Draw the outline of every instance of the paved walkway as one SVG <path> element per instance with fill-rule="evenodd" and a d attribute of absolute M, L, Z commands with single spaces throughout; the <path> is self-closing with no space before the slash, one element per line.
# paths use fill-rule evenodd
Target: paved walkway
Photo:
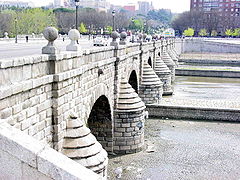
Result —
<path fill-rule="evenodd" d="M 109 162 L 109 179 L 115 179 L 115 169 L 121 167 L 123 168 L 122 180 L 134 180 L 138 179 L 147 180 L 201 180 L 205 179 L 212 180 L 240 180 L 240 173 L 239 169 L 240 165 L 240 124 L 229 123 L 186 121 L 163 120 L 153 119 L 148 119 L 145 124 L 145 142 L 146 146 L 144 151 L 139 153 L 111 158 Z M 156 150 L 151 153 L 146 153 L 146 148 L 151 146 Z"/>

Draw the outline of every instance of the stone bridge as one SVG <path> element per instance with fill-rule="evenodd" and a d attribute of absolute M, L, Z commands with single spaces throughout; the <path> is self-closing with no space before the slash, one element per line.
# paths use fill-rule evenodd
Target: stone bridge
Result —
<path fill-rule="evenodd" d="M 78 142 L 70 143 L 75 139 L 83 137 L 80 131 L 67 131 L 70 129 L 78 129 L 80 125 L 69 123 L 69 119 L 73 119 L 77 118 L 84 122 L 106 151 L 110 153 L 122 154 L 138 152 L 142 149 L 144 142 L 144 121 L 147 114 L 145 110 L 145 105 L 149 104 L 158 103 L 161 99 L 163 94 L 171 94 L 171 79 L 174 79 L 174 71 L 175 65 L 169 55 L 175 56 L 174 46 L 174 39 L 157 41 L 133 43 L 125 45 L 112 46 L 92 49 L 81 52 L 68 51 L 49 55 L 45 54 L 28 57 L 22 57 L 11 59 L 0 60 L 0 122 L 7 122 L 11 125 L 36 139 L 73 159 L 79 160 L 79 155 L 74 152 L 80 148 Z M 72 112 L 76 116 L 71 116 Z M 87 148 L 92 145 L 86 145 Z"/>

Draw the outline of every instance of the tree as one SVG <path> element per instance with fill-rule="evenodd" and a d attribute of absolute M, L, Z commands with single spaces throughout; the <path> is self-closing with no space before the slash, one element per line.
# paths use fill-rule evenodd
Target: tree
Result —
<path fill-rule="evenodd" d="M 13 34 L 15 33 L 15 27 L 14 29 L 15 23 L 15 19 L 17 19 L 17 23 L 18 33 L 21 34 L 31 34 L 33 33 L 38 34 L 42 33 L 44 29 L 48 26 L 55 26 L 56 24 L 56 20 L 52 10 L 45 10 L 41 8 L 34 8 L 32 9 L 26 9 L 21 11 L 17 11 L 13 13 L 13 17 L 11 23 L 11 29 L 10 33 Z"/>
<path fill-rule="evenodd" d="M 194 30 L 193 28 L 189 28 L 185 30 L 184 31 L 183 35 L 190 37 L 192 37 L 193 36 L 195 31 Z"/>
<path fill-rule="evenodd" d="M 151 20 L 149 19 L 154 20 L 160 22 L 165 25 L 169 26 L 171 22 L 173 16 L 170 10 L 166 9 L 158 9 L 160 10 L 155 10 L 149 11 L 147 15 L 147 19 L 148 19 Z"/>
<path fill-rule="evenodd" d="M 0 26 L 0 36 L 3 36 L 5 32 L 8 32 L 9 34 L 10 30 L 10 23 L 8 23 L 12 21 L 12 15 L 10 14 L 4 13 L 0 13 L 0 23 L 1 21 Z"/>
<path fill-rule="evenodd" d="M 218 34 L 216 30 L 212 30 L 211 35 L 212 37 L 216 37 Z"/>
<path fill-rule="evenodd" d="M 113 30 L 113 27 L 111 26 L 107 26 L 106 29 L 109 34 L 111 34 Z"/>
<path fill-rule="evenodd" d="M 239 37 L 240 33 L 240 28 L 235 28 L 233 32 L 232 31 L 232 36 L 237 37 Z"/>
<path fill-rule="evenodd" d="M 81 23 L 79 29 L 80 33 L 86 33 L 87 31 L 87 30 L 84 23 Z"/>
<path fill-rule="evenodd" d="M 229 37 L 233 35 L 233 31 L 230 29 L 226 29 L 225 34 L 226 35 Z"/>
<path fill-rule="evenodd" d="M 197 34 L 202 37 L 209 35 L 208 34 L 206 30 L 207 29 L 200 29 L 200 32 Z"/>

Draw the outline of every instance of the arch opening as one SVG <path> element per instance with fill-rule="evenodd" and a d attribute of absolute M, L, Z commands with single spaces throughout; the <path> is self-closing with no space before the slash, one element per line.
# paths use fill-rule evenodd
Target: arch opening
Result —
<path fill-rule="evenodd" d="M 148 63 L 152 68 L 152 62 L 151 57 L 149 57 L 148 62 Z"/>
<path fill-rule="evenodd" d="M 137 75 L 135 70 L 133 70 L 130 75 L 129 81 L 128 82 L 136 92 L 137 94 L 138 92 L 138 84 Z"/>
<path fill-rule="evenodd" d="M 100 143 L 106 151 L 111 152 L 112 152 L 113 144 L 113 134 L 112 121 L 111 110 L 109 102 L 106 96 L 105 97 L 104 95 L 99 97 L 92 108 L 91 112 L 88 119 L 88 126 L 92 133 Z"/>

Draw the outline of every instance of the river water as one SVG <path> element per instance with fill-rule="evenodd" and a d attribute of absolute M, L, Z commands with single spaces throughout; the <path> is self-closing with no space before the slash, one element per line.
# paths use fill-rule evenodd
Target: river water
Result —
<path fill-rule="evenodd" d="M 177 76 L 174 85 L 173 84 L 174 90 L 174 94 L 173 96 L 169 96 L 169 98 L 177 99 L 181 99 L 185 98 L 190 99 L 196 99 L 217 100 L 234 100 L 232 101 L 240 100 L 240 79 L 236 78 L 225 78 L 203 77 L 181 76 Z"/>
<path fill-rule="evenodd" d="M 172 180 L 179 179 L 183 180 L 188 179 L 198 180 L 207 179 L 235 180 L 240 179 L 240 173 L 239 169 L 240 165 L 240 124 L 235 123 L 205 122 L 207 121 L 174 120 L 148 119 L 145 124 L 145 146 L 143 151 L 135 154 L 120 156 L 114 156 L 110 157 L 108 179 L 116 179 L 115 169 L 119 168 L 123 170 L 121 180 L 133 180 L 137 179 L 150 180 Z M 174 85 L 174 95 L 163 98 L 175 100 L 183 99 L 194 100 L 198 99 L 205 100 L 240 101 L 240 79 L 226 78 L 198 77 L 176 77 Z M 154 148 L 154 152 L 149 153 L 145 150 L 150 146 Z"/>

